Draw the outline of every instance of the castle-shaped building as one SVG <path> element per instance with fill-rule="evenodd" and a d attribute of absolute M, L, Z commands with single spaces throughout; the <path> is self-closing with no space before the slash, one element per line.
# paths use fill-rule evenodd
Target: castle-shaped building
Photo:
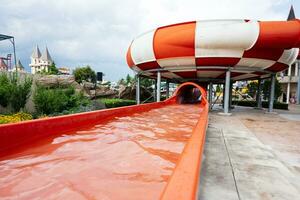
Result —
<path fill-rule="evenodd" d="M 38 46 L 36 46 L 33 51 L 31 57 L 31 62 L 29 65 L 31 68 L 31 73 L 34 74 L 44 71 L 46 71 L 47 73 L 49 66 L 51 66 L 53 63 L 53 61 L 51 57 L 47 47 L 46 48 L 43 54 L 41 54 L 41 53 Z"/>

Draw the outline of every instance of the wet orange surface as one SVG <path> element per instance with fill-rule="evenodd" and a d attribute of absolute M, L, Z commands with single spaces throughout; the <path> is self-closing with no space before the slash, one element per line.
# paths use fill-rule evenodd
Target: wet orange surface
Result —
<path fill-rule="evenodd" d="M 171 105 L 158 109 L 154 109 L 150 111 L 125 117 L 116 118 L 105 123 L 96 125 L 88 129 L 78 131 L 46 140 L 33 148 L 27 149 L 17 154 L 5 158 L 0 161 L 0 199 L 132 199 L 158 199 L 179 158 L 185 144 L 190 137 L 199 117 L 201 109 L 198 105 Z"/>

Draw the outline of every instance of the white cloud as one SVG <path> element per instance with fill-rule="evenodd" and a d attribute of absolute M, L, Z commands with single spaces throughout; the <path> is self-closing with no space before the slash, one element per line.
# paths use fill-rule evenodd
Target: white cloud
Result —
<path fill-rule="evenodd" d="M 132 39 L 141 33 L 162 25 L 199 19 L 241 18 L 267 20 L 281 20 L 286 18 L 290 1 L 286 0 L 196 0 L 129 0 L 125 1 L 115 0 L 63 0 L 59 1 L 51 0 L 23 0 L 16 1 L 6 0 L 2 0 L 0 5 L 1 15 L 0 23 L 1 25 L 1 33 L 14 35 L 17 42 L 17 52 L 24 65 L 28 65 L 29 59 L 34 44 L 38 44 L 43 48 L 46 44 L 49 48 L 50 52 L 58 65 L 74 67 L 85 64 L 89 64 L 98 71 L 103 71 L 106 75 L 106 79 L 116 80 L 130 72 L 125 60 L 125 55 L 128 47 Z"/>

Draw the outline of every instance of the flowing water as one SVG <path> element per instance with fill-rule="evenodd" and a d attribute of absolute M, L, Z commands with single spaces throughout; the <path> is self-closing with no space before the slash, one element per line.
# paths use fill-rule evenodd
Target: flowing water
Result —
<path fill-rule="evenodd" d="M 88 128 L 63 135 L 59 135 L 54 138 L 48 139 L 31 148 L 11 156 L 0 161 L 0 199 L 104 199 L 131 199 L 152 199 L 158 199 L 164 188 L 168 179 L 172 173 L 181 153 L 195 126 L 201 112 L 200 105 L 171 105 L 125 117 L 117 117 L 109 121 Z"/>

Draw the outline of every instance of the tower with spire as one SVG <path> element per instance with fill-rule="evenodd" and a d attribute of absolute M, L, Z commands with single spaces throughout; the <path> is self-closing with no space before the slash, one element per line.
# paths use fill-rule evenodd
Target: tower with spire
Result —
<path fill-rule="evenodd" d="M 48 72 L 48 68 L 53 64 L 53 61 L 50 55 L 48 48 L 46 46 L 46 48 L 42 55 L 40 51 L 38 44 L 34 49 L 30 58 L 31 58 L 31 62 L 29 65 L 31 68 L 31 73 L 34 74 L 38 73 L 43 72 L 43 71 Z"/>

